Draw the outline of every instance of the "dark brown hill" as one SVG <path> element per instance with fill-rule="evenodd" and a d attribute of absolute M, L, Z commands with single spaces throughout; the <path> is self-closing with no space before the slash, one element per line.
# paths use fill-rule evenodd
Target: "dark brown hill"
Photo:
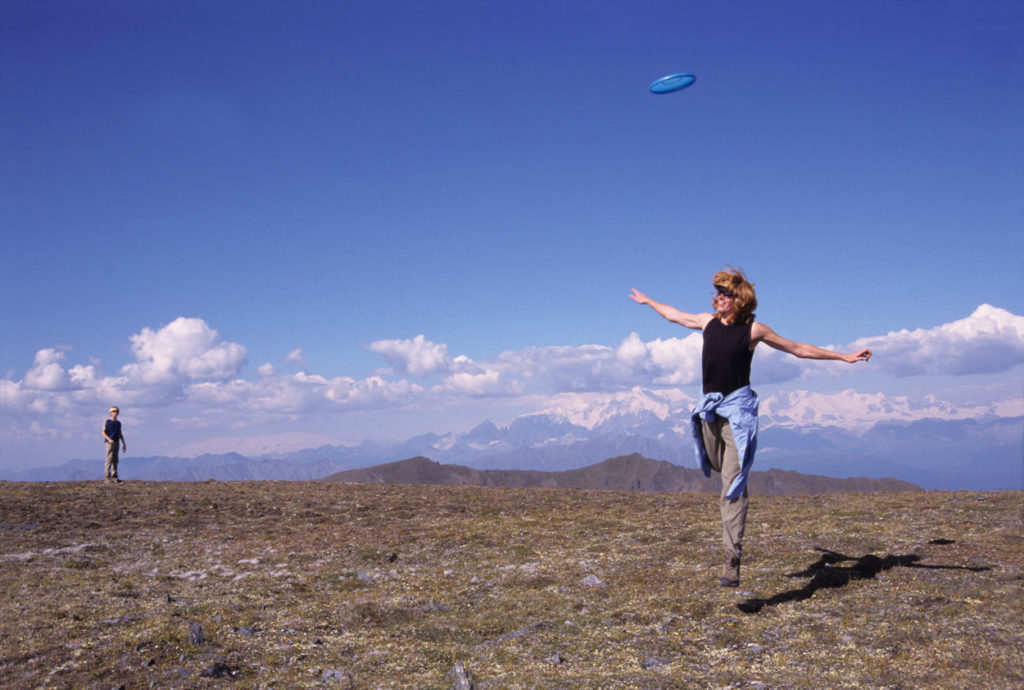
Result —
<path fill-rule="evenodd" d="M 705 477 L 699 469 L 686 468 L 635 454 L 611 459 L 583 468 L 559 472 L 511 470 L 480 470 L 458 465 L 443 465 L 423 456 L 329 475 L 321 480 L 330 482 L 504 487 L 509 488 L 563 488 L 655 492 L 720 493 L 719 476 Z M 773 469 L 751 472 L 749 482 L 751 493 L 758 495 L 817 494 L 833 493 L 920 490 L 915 484 L 895 479 L 837 478 L 803 474 L 796 472 Z"/>

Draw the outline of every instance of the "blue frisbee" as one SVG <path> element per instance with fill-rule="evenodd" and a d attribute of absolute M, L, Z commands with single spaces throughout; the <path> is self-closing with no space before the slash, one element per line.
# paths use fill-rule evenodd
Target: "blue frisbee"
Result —
<path fill-rule="evenodd" d="M 694 83 L 696 79 L 695 75 L 688 73 L 678 73 L 665 76 L 654 81 L 650 86 L 650 92 L 657 94 L 671 93 L 688 87 Z"/>

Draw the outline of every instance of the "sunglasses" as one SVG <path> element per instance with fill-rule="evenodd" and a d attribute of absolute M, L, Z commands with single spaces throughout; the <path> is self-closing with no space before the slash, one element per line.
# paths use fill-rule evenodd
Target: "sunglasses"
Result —
<path fill-rule="evenodd" d="M 734 298 L 735 294 L 727 288 L 720 286 L 715 286 L 718 295 L 719 294 L 727 298 Z"/>

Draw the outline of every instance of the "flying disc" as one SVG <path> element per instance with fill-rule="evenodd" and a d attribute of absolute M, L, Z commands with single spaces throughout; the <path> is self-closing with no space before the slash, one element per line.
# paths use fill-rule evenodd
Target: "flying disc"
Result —
<path fill-rule="evenodd" d="M 661 94 L 674 92 L 688 87 L 694 83 L 696 79 L 695 75 L 688 73 L 678 73 L 665 76 L 654 81 L 650 86 L 650 92 L 657 94 Z"/>

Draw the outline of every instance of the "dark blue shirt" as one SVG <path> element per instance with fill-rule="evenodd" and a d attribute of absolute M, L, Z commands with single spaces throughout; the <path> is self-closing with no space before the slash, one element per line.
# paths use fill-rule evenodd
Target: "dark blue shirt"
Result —
<path fill-rule="evenodd" d="M 121 425 L 120 421 L 112 419 L 105 420 L 104 429 L 104 434 L 115 443 L 121 440 Z"/>

